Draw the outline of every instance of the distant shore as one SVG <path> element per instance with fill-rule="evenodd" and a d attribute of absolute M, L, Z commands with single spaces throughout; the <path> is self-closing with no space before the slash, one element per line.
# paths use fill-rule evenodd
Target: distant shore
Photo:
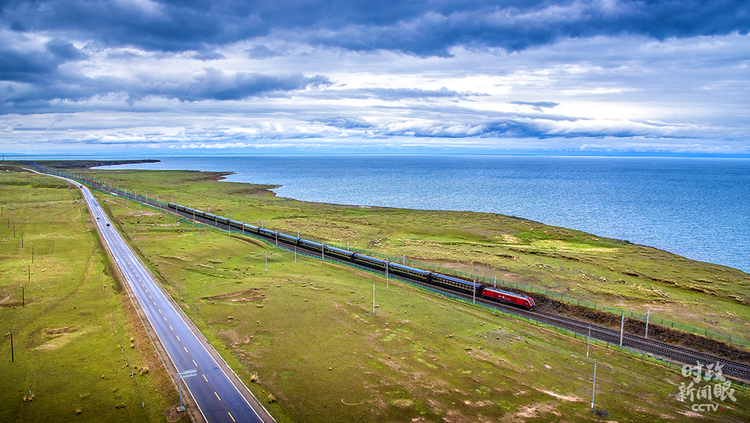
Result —
<path fill-rule="evenodd" d="M 139 159 L 137 160 L 58 160 L 34 161 L 38 164 L 52 168 L 63 169 L 87 169 L 96 167 L 135 164 L 158 163 L 162 160 L 154 159 Z"/>

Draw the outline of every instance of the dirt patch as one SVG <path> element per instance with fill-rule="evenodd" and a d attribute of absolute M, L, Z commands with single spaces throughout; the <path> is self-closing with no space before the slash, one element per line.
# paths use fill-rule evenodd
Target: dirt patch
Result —
<path fill-rule="evenodd" d="M 525 406 L 521 406 L 519 412 L 512 415 L 509 421 L 516 422 L 521 422 L 533 418 L 539 418 L 543 414 L 552 414 L 559 417 L 560 413 L 556 412 L 556 405 L 551 402 L 541 402 Z"/>
<path fill-rule="evenodd" d="M 533 388 L 538 391 L 554 397 L 563 401 L 570 402 L 582 402 L 585 400 L 577 396 L 573 395 L 571 395 L 567 396 L 555 393 L 551 391 L 548 391 L 537 388 Z"/>
<path fill-rule="evenodd" d="M 236 302 L 249 302 L 262 300 L 266 298 L 266 294 L 260 290 L 251 289 L 225 294 L 208 297 L 203 297 L 202 300 L 218 300 Z"/>
<path fill-rule="evenodd" d="M 180 412 L 176 409 L 179 407 L 179 403 L 175 405 L 170 407 L 164 412 L 165 419 L 166 417 L 167 422 L 172 423 L 182 420 L 184 416 L 188 413 L 184 411 Z"/>
<path fill-rule="evenodd" d="M 38 350 L 54 350 L 64 346 L 76 338 L 89 332 L 89 330 L 79 330 L 74 328 L 62 327 L 64 328 L 52 329 L 44 331 L 45 337 L 44 343 L 35 348 Z"/>
<path fill-rule="evenodd" d="M 678 413 L 690 418 L 705 418 L 704 416 L 698 413 L 691 411 L 678 411 Z"/>
<path fill-rule="evenodd" d="M 10 308 L 23 305 L 21 301 L 11 301 L 11 299 L 12 295 L 9 295 L 0 300 L 0 307 Z"/>
<path fill-rule="evenodd" d="M 160 257 L 167 259 L 179 260 L 180 261 L 185 261 L 185 258 L 183 257 L 175 256 L 163 255 Z"/>
<path fill-rule="evenodd" d="M 75 329 L 71 329 L 67 327 L 63 327 L 63 328 L 47 330 L 46 333 L 49 335 L 53 335 L 71 332 L 75 332 Z"/>

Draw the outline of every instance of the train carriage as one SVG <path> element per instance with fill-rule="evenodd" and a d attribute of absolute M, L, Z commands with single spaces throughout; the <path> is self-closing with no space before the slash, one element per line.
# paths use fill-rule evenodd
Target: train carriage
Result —
<path fill-rule="evenodd" d="M 276 232 L 263 228 L 259 228 L 258 230 L 258 234 L 265 237 L 272 239 L 275 239 L 276 237 Z"/>
<path fill-rule="evenodd" d="M 400 264 L 392 262 L 389 262 L 388 269 L 389 267 L 389 271 L 396 275 L 403 276 L 409 278 L 414 278 L 424 282 L 429 282 L 431 272 Z"/>
<path fill-rule="evenodd" d="M 430 278 L 430 282 L 439 285 L 469 293 L 479 293 L 483 285 L 473 282 L 467 281 L 457 278 L 436 273 L 431 273 Z"/>
<path fill-rule="evenodd" d="M 534 310 L 535 306 L 535 302 L 531 297 L 497 289 L 495 288 L 485 288 L 482 292 L 482 297 L 489 298 L 502 302 L 517 305 L 530 310 Z"/>
<path fill-rule="evenodd" d="M 300 238 L 298 244 L 302 247 L 310 249 L 316 252 L 321 253 L 322 251 L 322 244 L 312 241 Z"/>
<path fill-rule="evenodd" d="M 298 242 L 300 238 L 285 234 L 284 233 L 278 232 L 278 239 L 281 241 L 295 245 L 297 245 Z"/>
<path fill-rule="evenodd" d="M 260 228 L 256 226 L 248 224 L 243 224 L 244 232 L 256 234 L 259 234 L 259 230 Z"/>
<path fill-rule="evenodd" d="M 363 266 L 378 270 L 385 271 L 386 265 L 386 261 L 384 260 L 372 257 L 357 253 L 352 254 L 352 261 Z"/>
<path fill-rule="evenodd" d="M 325 250 L 325 255 L 335 257 L 344 260 L 351 261 L 354 254 L 353 252 L 325 245 L 327 246 L 324 246 Z"/>

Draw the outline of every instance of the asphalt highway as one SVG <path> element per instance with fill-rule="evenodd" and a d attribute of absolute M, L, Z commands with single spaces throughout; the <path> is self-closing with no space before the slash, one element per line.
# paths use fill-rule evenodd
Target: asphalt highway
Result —
<path fill-rule="evenodd" d="M 112 255 L 116 265 L 120 269 L 157 336 L 178 372 L 183 372 L 195 369 L 197 371 L 194 377 L 183 378 L 183 396 L 187 390 L 208 422 L 267 422 L 273 420 L 264 408 L 258 404 L 260 410 L 256 411 L 193 331 L 168 299 L 162 290 L 110 221 L 98 202 L 85 186 L 79 186 L 102 236 Z"/>

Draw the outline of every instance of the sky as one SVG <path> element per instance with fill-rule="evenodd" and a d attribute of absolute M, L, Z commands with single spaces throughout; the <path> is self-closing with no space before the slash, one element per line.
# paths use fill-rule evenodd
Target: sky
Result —
<path fill-rule="evenodd" d="M 522 0 L 378 0 L 286 1 L 168 0 L 62 0 L 0 1 L 0 151 L 6 154 L 111 154 L 167 155 L 309 153 L 510 153 L 750 155 L 750 2 L 726 0 L 554 1 Z"/>

